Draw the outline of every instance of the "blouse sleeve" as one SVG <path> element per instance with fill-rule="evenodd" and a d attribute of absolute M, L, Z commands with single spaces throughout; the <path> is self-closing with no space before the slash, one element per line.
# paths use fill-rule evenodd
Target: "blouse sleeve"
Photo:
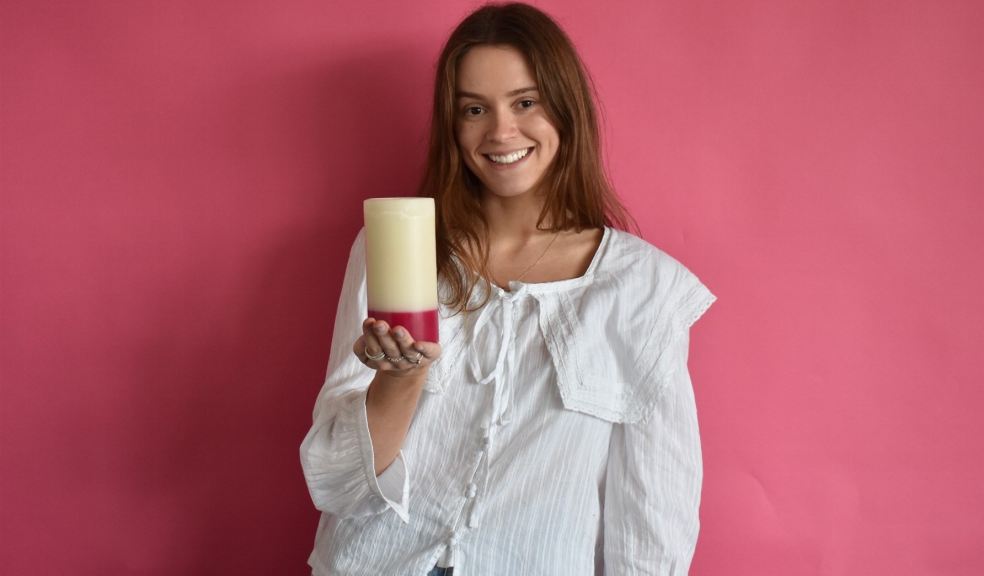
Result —
<path fill-rule="evenodd" d="M 336 315 L 326 379 L 315 405 L 313 423 L 300 447 L 300 459 L 309 491 L 316 508 L 342 518 L 379 514 L 391 509 L 405 522 L 409 521 L 407 505 L 409 493 L 408 469 L 402 449 L 392 464 L 379 476 L 375 476 L 374 457 L 368 425 L 365 399 L 374 371 L 361 363 L 352 352 L 351 345 L 361 333 L 366 309 L 365 241 L 363 228 L 352 245 Z"/>
<path fill-rule="evenodd" d="M 659 358 L 648 377 L 648 385 L 659 389 L 654 409 L 639 421 L 614 425 L 611 438 L 605 488 L 604 541 L 605 574 L 619 576 L 640 575 L 683 576 L 687 574 L 695 548 L 699 527 L 698 513 L 702 480 L 702 460 L 694 393 L 687 366 L 690 327 L 717 298 L 681 265 L 678 269 L 662 310 L 666 317 L 658 321 L 660 334 L 653 333 L 644 353 L 655 354 Z"/>

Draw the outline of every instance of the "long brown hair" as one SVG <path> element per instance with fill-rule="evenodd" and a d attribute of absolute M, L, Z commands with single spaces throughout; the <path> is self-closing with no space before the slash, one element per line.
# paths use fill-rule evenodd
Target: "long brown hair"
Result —
<path fill-rule="evenodd" d="M 538 186 L 538 191 L 545 194 L 544 207 L 538 219 L 537 228 L 553 231 L 602 227 L 606 225 L 625 230 L 632 219 L 613 192 L 602 162 L 598 123 L 591 80 L 567 35 L 549 16 L 536 8 L 522 3 L 487 4 L 467 16 L 450 35 L 439 58 L 435 84 L 427 165 L 418 195 L 434 198 L 436 207 L 438 272 L 450 289 L 441 297 L 445 304 L 457 312 L 466 310 L 471 293 L 479 281 L 490 287 L 488 268 L 488 223 L 480 203 L 481 183 L 463 162 L 456 139 L 456 79 L 459 63 L 467 51 L 478 45 L 509 45 L 524 55 L 536 79 L 546 113 L 558 132 L 560 140 L 557 154 Z M 475 307 L 483 306 L 491 291 L 485 290 L 485 299 Z M 540 228 L 549 215 L 550 228 Z M 465 267 L 458 270 L 454 257 Z"/>

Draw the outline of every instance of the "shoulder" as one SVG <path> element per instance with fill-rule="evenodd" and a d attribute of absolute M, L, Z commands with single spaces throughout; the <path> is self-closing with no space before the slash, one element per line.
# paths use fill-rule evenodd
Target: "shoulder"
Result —
<path fill-rule="evenodd" d="M 672 255 L 642 238 L 624 230 L 610 229 L 611 237 L 603 259 L 599 262 L 598 279 L 598 288 L 614 290 L 618 293 L 617 301 L 627 314 L 642 313 L 651 316 L 673 317 L 674 322 L 689 327 L 716 298 L 693 271 Z"/>
<path fill-rule="evenodd" d="M 655 291 L 661 293 L 683 283 L 696 281 L 697 277 L 691 270 L 675 257 L 644 239 L 627 231 L 611 229 L 610 243 L 599 265 L 598 275 L 609 280 L 618 280 L 618 284 L 633 288 L 645 288 L 648 293 Z"/>
<path fill-rule="evenodd" d="M 639 237 L 627 232 L 610 228 L 591 281 L 580 289 L 559 293 L 557 310 L 540 323 L 550 328 L 548 346 L 553 345 L 560 360 L 556 363 L 565 406 L 617 422 L 635 422 L 653 413 L 655 404 L 669 381 L 667 376 L 679 367 L 685 355 L 666 353 L 715 298 L 693 272 L 668 253 Z"/>
<path fill-rule="evenodd" d="M 611 228 L 609 241 L 600 272 L 607 274 L 627 275 L 633 278 L 659 272 L 670 272 L 683 265 L 678 261 L 658 247 L 628 231 Z"/>

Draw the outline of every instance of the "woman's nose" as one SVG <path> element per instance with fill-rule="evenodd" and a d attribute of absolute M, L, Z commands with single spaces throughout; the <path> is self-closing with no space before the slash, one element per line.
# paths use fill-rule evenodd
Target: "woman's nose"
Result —
<path fill-rule="evenodd" d="M 507 112 L 500 112 L 493 114 L 487 135 L 488 141 L 497 142 L 504 141 L 509 139 L 518 133 L 515 115 Z"/>

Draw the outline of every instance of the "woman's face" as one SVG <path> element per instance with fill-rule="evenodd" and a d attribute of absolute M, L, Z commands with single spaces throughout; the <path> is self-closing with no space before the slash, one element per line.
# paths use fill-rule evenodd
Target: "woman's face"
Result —
<path fill-rule="evenodd" d="M 539 182 L 556 155 L 559 144 L 559 134 L 545 113 L 535 79 L 522 54 L 510 46 L 485 45 L 472 48 L 462 57 L 457 71 L 456 102 L 456 129 L 458 146 L 466 164 L 484 185 L 485 192 L 505 197 L 519 196 L 528 192 Z"/>

